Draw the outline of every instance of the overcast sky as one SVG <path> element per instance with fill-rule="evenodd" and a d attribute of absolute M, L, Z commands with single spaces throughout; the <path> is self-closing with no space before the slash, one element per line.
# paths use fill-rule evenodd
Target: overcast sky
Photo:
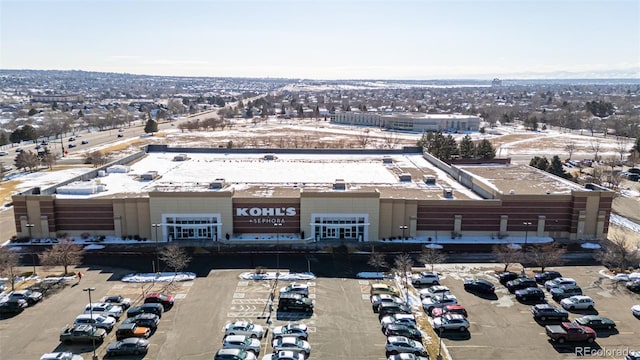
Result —
<path fill-rule="evenodd" d="M 312 78 L 317 79 L 408 79 L 548 77 L 551 73 L 570 72 L 580 77 L 613 77 L 622 73 L 640 77 L 640 0 L 575 1 L 571 0 L 504 0 L 500 1 L 390 0 L 385 1 L 345 0 L 212 0 L 208 1 L 150 0 L 71 1 L 59 0 L 0 0 L 0 69 L 70 69 L 161 75 Z"/>

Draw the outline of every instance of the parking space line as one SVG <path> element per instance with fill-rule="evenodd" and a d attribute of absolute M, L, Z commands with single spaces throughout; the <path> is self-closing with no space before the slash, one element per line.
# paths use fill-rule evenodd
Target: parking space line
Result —
<path fill-rule="evenodd" d="M 619 332 L 616 334 L 621 335 L 631 335 L 635 334 L 635 332 L 631 332 L 632 331 L 628 332 Z"/>
<path fill-rule="evenodd" d="M 362 294 L 362 299 L 365 300 L 370 301 L 370 295 L 366 294 Z"/>
<path fill-rule="evenodd" d="M 369 285 L 369 281 L 367 280 L 360 280 L 357 282 L 361 285 Z"/>
<path fill-rule="evenodd" d="M 482 345 L 447 345 L 447 348 L 487 348 L 490 346 Z"/>
<path fill-rule="evenodd" d="M 237 286 L 241 287 L 245 287 L 248 286 L 249 282 L 247 281 L 239 281 Z"/>
<path fill-rule="evenodd" d="M 184 287 L 189 287 L 193 286 L 194 283 L 192 282 L 183 282 L 182 285 Z"/>
<path fill-rule="evenodd" d="M 243 293 L 237 293 L 237 292 L 233 294 L 233 298 L 236 299 L 240 299 L 245 297 L 245 294 Z"/>
<path fill-rule="evenodd" d="M 178 300 L 182 300 L 186 298 L 187 294 L 183 293 L 179 293 L 174 296 L 174 298 Z"/>

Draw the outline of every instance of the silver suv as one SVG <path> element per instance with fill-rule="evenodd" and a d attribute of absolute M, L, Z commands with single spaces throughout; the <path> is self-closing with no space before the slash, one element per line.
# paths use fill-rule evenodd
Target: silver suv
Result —
<path fill-rule="evenodd" d="M 437 273 L 433 272 L 422 272 L 420 273 L 412 276 L 412 283 L 415 285 L 438 285 L 440 279 Z"/>
<path fill-rule="evenodd" d="M 87 314 L 100 314 L 113 317 L 118 321 L 123 312 L 123 308 L 121 306 L 115 305 L 108 303 L 92 303 L 86 305 L 84 313 Z"/>

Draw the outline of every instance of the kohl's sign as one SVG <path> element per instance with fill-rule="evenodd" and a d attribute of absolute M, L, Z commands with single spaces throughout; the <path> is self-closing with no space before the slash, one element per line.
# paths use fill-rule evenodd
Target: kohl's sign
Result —
<path fill-rule="evenodd" d="M 235 215 L 239 217 L 272 217 L 297 216 L 296 207 L 257 207 L 237 207 Z"/>

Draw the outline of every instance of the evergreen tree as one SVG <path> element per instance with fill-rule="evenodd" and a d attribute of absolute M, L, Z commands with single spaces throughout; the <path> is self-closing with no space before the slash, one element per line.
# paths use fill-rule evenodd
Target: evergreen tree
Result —
<path fill-rule="evenodd" d="M 5 145 L 9 142 L 8 141 L 7 137 L 6 132 L 2 130 L 1 132 L 0 130 L 0 146 Z"/>
<path fill-rule="evenodd" d="M 547 172 L 548 172 L 552 174 L 563 178 L 567 178 L 569 175 L 565 172 L 563 168 L 562 163 L 558 155 L 555 155 L 552 159 L 552 160 L 547 170 Z"/>
<path fill-rule="evenodd" d="M 145 125 L 144 131 L 148 134 L 149 133 L 154 133 L 158 131 L 158 126 L 157 122 L 151 119 L 149 119 Z"/>
<path fill-rule="evenodd" d="M 481 159 L 491 159 L 495 158 L 496 155 L 495 150 L 489 140 L 484 139 L 477 145 L 476 149 L 477 157 Z"/>
<path fill-rule="evenodd" d="M 286 113 L 286 109 L 284 103 L 281 106 L 280 115 L 284 116 Z"/>
<path fill-rule="evenodd" d="M 474 157 L 475 155 L 475 146 L 469 135 L 465 135 L 461 141 L 459 145 L 459 153 L 461 158 L 465 159 L 469 159 Z"/>
<path fill-rule="evenodd" d="M 531 159 L 529 165 L 538 169 L 545 171 L 549 168 L 549 164 L 548 160 L 544 157 L 535 156 L 535 157 Z"/>

